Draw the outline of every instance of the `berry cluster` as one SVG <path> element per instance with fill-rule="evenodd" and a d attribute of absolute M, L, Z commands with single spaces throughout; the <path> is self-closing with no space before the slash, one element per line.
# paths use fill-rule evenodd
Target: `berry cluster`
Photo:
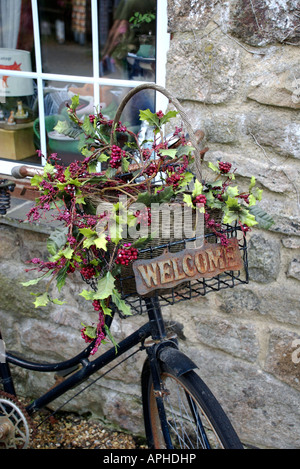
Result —
<path fill-rule="evenodd" d="M 166 184 L 168 185 L 172 185 L 176 189 L 183 178 L 184 177 L 182 174 L 175 172 L 169 176 L 168 177 L 166 180 Z"/>
<path fill-rule="evenodd" d="M 100 302 L 100 300 L 94 300 L 92 304 L 94 308 L 95 311 L 103 312 Z"/>
<path fill-rule="evenodd" d="M 117 264 L 128 266 L 130 262 L 132 262 L 136 260 L 138 256 L 138 250 L 135 248 L 131 247 L 131 243 L 125 243 L 122 248 L 119 249 L 117 254 L 116 263 Z"/>
<path fill-rule="evenodd" d="M 89 265 L 84 267 L 80 270 L 81 275 L 87 280 L 92 278 L 95 274 L 95 270 L 93 266 Z"/>
<path fill-rule="evenodd" d="M 193 201 L 193 205 L 201 204 L 205 204 L 207 200 L 205 195 L 201 195 L 203 194 L 196 196 Z"/>
<path fill-rule="evenodd" d="M 149 226 L 151 225 L 151 209 L 150 207 L 146 207 L 143 211 L 138 210 L 134 215 L 136 216 L 138 223 L 146 224 Z"/>
<path fill-rule="evenodd" d="M 112 168 L 118 168 L 121 166 L 122 162 L 122 157 L 124 157 L 126 152 L 116 145 L 113 145 L 112 148 L 110 161 L 109 163 Z"/>
<path fill-rule="evenodd" d="M 147 167 L 145 171 L 146 175 L 151 176 L 154 174 L 156 174 L 158 170 L 158 165 L 156 164 L 157 163 L 151 162 L 148 167 Z"/>
<path fill-rule="evenodd" d="M 221 172 L 222 173 L 226 174 L 230 172 L 231 168 L 231 163 L 225 162 L 219 162 L 219 169 Z"/>

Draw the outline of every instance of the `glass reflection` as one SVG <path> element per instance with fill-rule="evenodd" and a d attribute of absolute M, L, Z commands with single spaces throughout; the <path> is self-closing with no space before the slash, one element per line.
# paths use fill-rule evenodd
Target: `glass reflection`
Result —
<path fill-rule="evenodd" d="M 155 80 L 155 62 L 156 50 L 155 46 L 156 34 L 156 0 L 123 0 L 119 1 L 109 0 L 101 0 L 99 6 L 100 10 L 99 14 L 100 28 L 100 48 L 101 54 L 100 69 L 101 75 L 113 78 L 126 79 L 131 79 L 153 81 Z"/>
<path fill-rule="evenodd" d="M 41 38 L 42 66 L 43 72 L 82 76 L 92 76 L 93 72 L 92 61 L 92 43 L 91 20 L 91 4 L 90 0 L 50 0 L 38 0 Z"/>

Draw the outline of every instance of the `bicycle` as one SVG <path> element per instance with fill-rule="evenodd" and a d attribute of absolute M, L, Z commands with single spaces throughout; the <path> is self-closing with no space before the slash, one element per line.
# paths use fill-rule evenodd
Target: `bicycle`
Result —
<path fill-rule="evenodd" d="M 238 284 L 248 283 L 247 252 L 246 238 L 243 234 L 238 244 L 244 266 L 244 276 L 241 271 L 226 271 L 211 278 L 205 278 L 183 283 L 178 290 L 174 287 L 165 291 L 156 290 L 152 296 L 146 297 L 135 294 L 123 292 L 122 298 L 131 306 L 134 314 L 148 313 L 148 321 L 131 335 L 96 358 L 91 361 L 90 354 L 94 343 L 90 344 L 76 356 L 60 363 L 40 363 L 29 361 L 4 350 L 0 362 L 0 374 L 3 390 L 0 394 L 0 446 L 8 448 L 28 448 L 31 434 L 30 417 L 54 400 L 79 384 L 83 383 L 106 365 L 112 363 L 127 352 L 138 346 L 136 351 L 146 351 L 146 357 L 141 374 L 141 390 L 145 433 L 149 449 L 194 449 L 209 448 L 242 449 L 243 445 L 217 399 L 196 372 L 197 365 L 179 349 L 177 334 L 167 332 L 161 309 L 166 305 L 170 305 L 226 288 L 231 288 Z M 61 373 L 64 377 L 63 381 L 25 407 L 21 405 L 16 395 L 14 383 L 10 369 L 12 365 L 34 371 Z M 192 238 L 144 249 L 150 257 L 155 255 L 156 249 L 169 249 L 180 244 L 183 248 L 197 238 Z M 225 227 L 224 232 L 230 238 L 237 238 L 241 227 Z M 111 316 L 106 316 L 106 322 L 109 328 L 115 315 L 121 313 L 114 307 Z M 3 340 L 0 330 L 0 345 Z M 122 289 L 122 278 L 119 285 Z M 205 236 L 212 237 L 213 233 Z"/>

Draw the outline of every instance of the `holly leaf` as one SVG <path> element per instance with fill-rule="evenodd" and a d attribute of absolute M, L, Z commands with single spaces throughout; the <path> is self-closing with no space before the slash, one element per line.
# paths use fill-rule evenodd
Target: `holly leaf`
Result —
<path fill-rule="evenodd" d="M 131 315 L 131 309 L 129 305 L 122 299 L 119 292 L 115 289 L 114 289 L 112 293 L 112 300 L 113 302 L 121 312 L 126 315 Z"/>
<path fill-rule="evenodd" d="M 38 296 L 37 297 L 34 303 L 34 304 L 36 308 L 40 307 L 45 306 L 48 304 L 49 300 L 49 296 L 47 292 L 44 293 Z"/>
<path fill-rule="evenodd" d="M 67 247 L 62 251 L 62 255 L 67 259 L 71 259 L 74 252 L 74 250 L 69 246 Z"/>
<path fill-rule="evenodd" d="M 78 230 L 80 231 L 79 232 L 85 236 L 83 237 L 89 238 L 93 236 L 97 235 L 96 231 L 95 231 L 90 228 L 82 228 Z"/>
<path fill-rule="evenodd" d="M 148 110 L 140 110 L 140 120 L 145 121 L 146 121 L 152 126 L 158 127 L 160 122 L 158 116 L 154 113 L 151 112 L 150 109 L 146 109 Z"/>
<path fill-rule="evenodd" d="M 107 250 L 107 241 L 105 237 L 106 236 L 100 236 L 102 237 L 97 237 L 94 241 L 95 246 L 99 249 Z"/>
<path fill-rule="evenodd" d="M 214 171 L 215 172 L 220 172 L 219 168 L 211 162 L 208 162 L 208 167 Z"/>
<path fill-rule="evenodd" d="M 88 301 L 89 301 L 94 299 L 95 292 L 93 291 L 83 290 L 79 295 L 86 299 Z"/>
<path fill-rule="evenodd" d="M 192 202 L 192 198 L 190 194 L 186 194 L 186 192 L 183 196 L 183 200 L 186 205 L 190 207 L 194 207 Z"/>
<path fill-rule="evenodd" d="M 108 298 L 112 293 L 113 292 L 115 279 L 114 278 L 110 272 L 107 272 L 105 276 L 101 278 L 98 282 L 97 288 L 97 292 L 95 293 L 94 294 L 93 298 L 95 299 L 99 299 L 99 300 Z"/>
<path fill-rule="evenodd" d="M 201 194 L 202 194 L 203 186 L 196 178 L 194 185 L 194 189 L 192 193 L 192 199 L 193 199 L 197 196 Z"/>
<path fill-rule="evenodd" d="M 163 156 L 167 156 L 173 159 L 176 157 L 177 153 L 177 149 L 163 149 L 165 150 L 160 150 L 159 153 Z"/>

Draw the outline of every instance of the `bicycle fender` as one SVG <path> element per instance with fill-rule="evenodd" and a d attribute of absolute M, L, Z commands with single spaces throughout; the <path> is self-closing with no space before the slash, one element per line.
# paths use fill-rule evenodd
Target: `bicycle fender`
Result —
<path fill-rule="evenodd" d="M 177 349 L 172 347 L 164 347 L 159 353 L 159 359 L 166 365 L 174 371 L 177 377 L 181 376 L 187 372 L 192 370 L 198 368 L 196 364 L 188 357 L 183 353 Z"/>

